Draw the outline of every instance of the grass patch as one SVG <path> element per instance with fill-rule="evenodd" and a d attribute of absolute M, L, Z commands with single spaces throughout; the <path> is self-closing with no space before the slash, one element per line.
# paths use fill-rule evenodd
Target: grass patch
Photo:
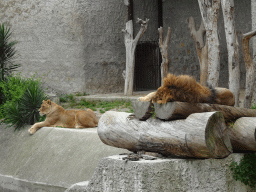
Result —
<path fill-rule="evenodd" d="M 85 96 L 90 95 L 85 92 L 81 93 L 82 92 L 79 92 L 75 93 L 75 96 Z"/>
<path fill-rule="evenodd" d="M 87 101 L 83 99 L 78 104 L 78 106 L 82 106 L 88 108 L 89 108 L 95 111 L 98 109 L 100 109 L 100 113 L 104 113 L 112 109 L 117 109 L 128 108 L 128 111 L 125 111 L 131 113 L 133 112 L 132 104 L 130 100 L 129 102 L 116 100 L 117 101 Z"/>

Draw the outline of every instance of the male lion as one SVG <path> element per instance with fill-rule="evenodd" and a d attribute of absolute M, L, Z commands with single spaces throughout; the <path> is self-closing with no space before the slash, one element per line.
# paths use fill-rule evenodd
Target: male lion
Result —
<path fill-rule="evenodd" d="M 164 78 L 162 87 L 161 85 L 156 92 L 153 92 L 144 97 L 139 98 L 140 101 L 153 101 L 153 103 L 165 104 L 165 103 L 173 101 L 177 101 L 193 103 L 209 103 L 225 105 L 234 106 L 235 100 L 233 93 L 229 89 L 223 88 L 217 88 L 219 87 L 213 88 L 205 87 L 198 83 L 196 81 L 192 76 L 184 75 L 176 76 L 172 74 L 168 74 L 166 78 Z"/>
<path fill-rule="evenodd" d="M 75 110 L 66 110 L 52 101 L 48 100 L 47 101 L 43 100 L 41 107 L 39 110 L 40 111 L 40 115 L 46 115 L 46 120 L 43 122 L 39 122 L 34 124 L 28 131 L 30 134 L 34 134 L 37 130 L 44 126 L 49 127 L 54 127 L 59 126 L 67 128 L 83 128 L 96 127 L 98 124 L 98 120 L 95 114 L 91 109 L 83 110 L 73 109 Z"/>

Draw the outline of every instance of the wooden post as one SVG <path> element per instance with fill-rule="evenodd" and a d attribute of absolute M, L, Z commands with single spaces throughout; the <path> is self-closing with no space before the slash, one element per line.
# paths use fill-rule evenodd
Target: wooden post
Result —
<path fill-rule="evenodd" d="M 161 85 L 163 85 L 163 78 L 167 77 L 168 72 L 169 68 L 168 51 L 168 45 L 170 38 L 171 33 L 171 29 L 169 26 L 168 29 L 167 35 L 164 41 L 163 43 L 163 29 L 161 26 L 159 29 L 158 27 L 159 35 L 159 46 L 162 57 L 161 70 Z"/>
<path fill-rule="evenodd" d="M 252 37 L 256 35 L 256 30 L 242 35 L 242 42 L 243 54 L 246 70 L 246 87 L 244 101 L 244 107 L 246 108 L 250 108 L 251 106 L 252 97 L 253 97 L 254 86 L 255 80 L 254 82 L 255 77 L 255 73 L 254 64 L 251 57 L 250 52 L 249 45 L 249 41 L 251 38 Z"/>
<path fill-rule="evenodd" d="M 206 33 L 206 31 L 204 27 L 203 21 L 201 21 L 200 29 L 197 31 L 196 32 L 194 19 L 195 18 L 191 17 L 188 19 L 189 27 L 192 39 L 195 41 L 196 49 L 200 65 L 200 84 L 204 86 L 207 86 L 208 70 L 208 49 L 207 42 L 208 41 L 204 42 L 204 37 Z"/>
<path fill-rule="evenodd" d="M 102 142 L 115 147 L 124 148 L 134 152 L 141 151 L 152 152 L 156 152 L 165 156 L 187 157 L 192 158 L 223 158 L 229 155 L 232 151 L 232 149 L 229 137 L 226 133 L 226 128 L 223 116 L 221 112 L 197 113 L 191 115 L 185 120 L 166 122 L 156 119 L 151 118 L 146 121 L 139 121 L 128 113 L 121 112 L 107 111 L 101 118 L 98 125 L 98 134 Z"/>
<path fill-rule="evenodd" d="M 218 85 L 219 78 L 220 64 L 220 58 L 219 41 L 217 28 L 217 24 L 218 16 L 221 0 L 198 0 L 199 5 L 201 14 L 205 29 L 206 29 L 206 36 L 208 47 L 208 84 L 212 86 L 213 87 L 217 87 Z"/>
<path fill-rule="evenodd" d="M 125 30 L 121 30 L 125 33 L 125 37 L 126 57 L 126 65 L 125 78 L 125 82 L 124 95 L 129 95 L 129 96 L 133 94 L 133 83 L 134 77 L 135 53 L 135 49 L 138 42 L 141 37 L 145 31 L 146 31 L 149 19 L 146 19 L 146 21 L 144 21 L 138 18 L 137 23 L 138 23 L 142 26 L 141 27 L 138 33 L 135 38 L 134 40 L 133 37 L 133 24 L 132 20 L 129 20 L 126 24 L 126 28 Z"/>
<path fill-rule="evenodd" d="M 239 46 L 235 29 L 235 18 L 234 20 L 235 15 L 234 0 L 221 0 L 222 9 L 224 21 L 225 30 L 226 38 L 228 53 L 228 58 L 229 78 L 229 88 L 234 95 L 235 97 L 235 106 L 237 107 L 239 106 L 239 102 L 240 82 L 240 75 L 239 54 Z"/>

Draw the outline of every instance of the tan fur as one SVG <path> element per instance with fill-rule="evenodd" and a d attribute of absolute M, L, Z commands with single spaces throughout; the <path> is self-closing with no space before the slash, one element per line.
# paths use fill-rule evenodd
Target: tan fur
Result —
<path fill-rule="evenodd" d="M 96 127 L 98 124 L 98 120 L 95 114 L 91 109 L 83 110 L 76 109 L 72 110 L 66 110 L 52 101 L 48 100 L 46 101 L 44 100 L 39 111 L 40 111 L 40 115 L 46 115 L 46 120 L 43 122 L 36 123 L 28 130 L 30 134 L 34 134 L 36 131 L 42 127 L 54 127 L 59 126 L 67 128 L 83 128 Z"/>
<path fill-rule="evenodd" d="M 171 101 L 177 101 L 193 103 L 212 103 L 224 105 L 234 106 L 235 102 L 234 96 L 231 91 L 225 88 L 215 88 L 216 92 L 215 98 L 212 94 L 211 90 L 207 87 L 202 86 L 201 84 L 197 83 L 195 79 L 188 75 L 184 75 L 176 76 L 172 74 L 168 74 L 166 78 L 164 78 L 163 82 L 163 86 L 159 87 L 157 91 L 151 93 L 144 97 L 139 98 L 140 101 L 151 101 L 151 100 L 155 103 L 164 104 Z M 214 98 L 214 103 L 213 101 Z"/>

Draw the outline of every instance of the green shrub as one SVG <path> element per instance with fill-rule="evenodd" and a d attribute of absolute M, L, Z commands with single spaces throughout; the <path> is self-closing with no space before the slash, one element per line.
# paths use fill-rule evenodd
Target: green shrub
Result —
<path fill-rule="evenodd" d="M 5 123 L 9 124 L 10 126 L 15 125 L 16 129 L 20 129 L 26 124 L 33 124 L 38 121 L 39 121 L 40 117 L 38 109 L 39 109 L 43 100 L 47 99 L 47 98 L 42 87 L 39 79 L 35 79 L 34 76 L 27 79 L 23 79 L 18 75 L 8 78 L 6 82 L 1 82 L 0 86 L 3 88 L 4 92 L 5 103 L 0 107 L 0 111 L 2 108 L 2 117 L 5 118 Z"/>
<path fill-rule="evenodd" d="M 3 103 L 4 104 L 0 105 L 0 118 L 4 118 L 6 115 L 6 110 L 14 104 L 22 97 L 25 92 L 26 88 L 28 87 L 29 81 L 27 81 L 21 78 L 21 77 L 19 74 L 15 76 L 10 76 L 5 80 L 7 81 L 0 81 L 0 87 L 2 91 Z"/>
<path fill-rule="evenodd" d="M 230 166 L 230 167 L 233 172 L 233 176 L 235 180 L 238 180 L 247 185 L 251 187 L 255 187 L 256 185 L 256 153 L 253 153 L 249 154 L 245 154 L 243 158 L 241 160 L 239 164 L 235 162 L 232 162 Z"/>

